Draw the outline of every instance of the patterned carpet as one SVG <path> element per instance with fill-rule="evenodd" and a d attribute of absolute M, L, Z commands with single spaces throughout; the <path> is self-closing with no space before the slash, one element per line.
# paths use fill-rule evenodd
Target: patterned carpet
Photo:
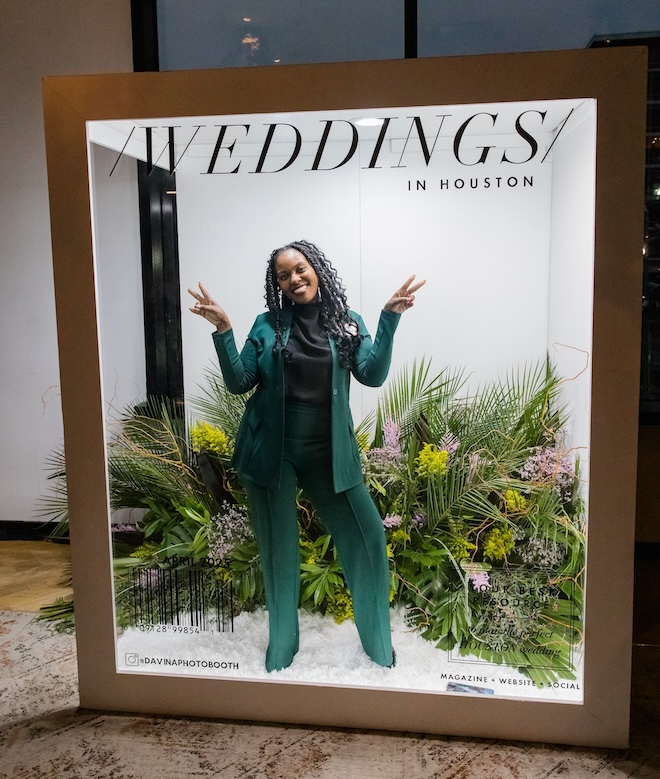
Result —
<path fill-rule="evenodd" d="M 182 779 L 219 776 L 225 779 L 388 779 L 517 779 L 633 777 L 643 779 L 660 778 L 660 708 L 659 691 L 660 648 L 646 645 L 635 649 L 632 748 L 620 751 L 407 734 L 347 731 L 307 727 L 123 715 L 78 710 L 74 637 L 52 634 L 47 626 L 34 620 L 34 613 L 0 612 L 0 779 Z"/>

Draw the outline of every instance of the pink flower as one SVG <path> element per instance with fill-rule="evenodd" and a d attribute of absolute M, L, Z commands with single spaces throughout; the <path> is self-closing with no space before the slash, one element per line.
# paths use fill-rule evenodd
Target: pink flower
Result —
<path fill-rule="evenodd" d="M 473 481 L 476 477 L 478 473 L 479 468 L 488 462 L 480 456 L 477 452 L 473 452 L 469 458 L 469 463 L 468 480 Z"/>
<path fill-rule="evenodd" d="M 383 424 L 384 447 L 374 447 L 365 452 L 365 475 L 369 477 L 380 478 L 388 476 L 392 470 L 398 470 L 402 468 L 404 463 L 400 443 L 401 430 L 398 424 L 388 417 Z"/>
<path fill-rule="evenodd" d="M 246 507 L 239 506 L 223 502 L 221 506 L 221 513 L 212 517 L 208 531 L 209 560 L 218 565 L 231 554 L 236 544 L 245 542 L 253 537 Z"/>
<path fill-rule="evenodd" d="M 387 514 L 383 520 L 383 524 L 385 528 L 392 528 L 400 526 L 402 522 L 402 517 L 398 515 L 391 515 Z"/>
<path fill-rule="evenodd" d="M 569 456 L 551 446 L 536 448 L 520 470 L 521 479 L 542 484 L 552 484 L 554 489 L 563 501 L 570 501 L 575 477 L 575 464 Z"/>
<path fill-rule="evenodd" d="M 419 528 L 423 527 L 426 523 L 427 519 L 425 515 L 419 512 L 413 513 L 412 521 L 415 527 Z"/>
<path fill-rule="evenodd" d="M 390 418 L 388 416 L 383 425 L 383 433 L 385 448 L 389 449 L 397 453 L 401 451 L 400 446 L 400 441 L 401 431 L 399 425 Z"/>
<path fill-rule="evenodd" d="M 489 578 L 489 574 L 485 571 L 481 571 L 469 575 L 469 579 L 475 591 L 482 592 L 489 590 L 491 586 Z"/>

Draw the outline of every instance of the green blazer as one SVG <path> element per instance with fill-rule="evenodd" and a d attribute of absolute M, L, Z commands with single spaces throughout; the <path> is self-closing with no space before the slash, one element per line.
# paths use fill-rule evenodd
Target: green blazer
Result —
<path fill-rule="evenodd" d="M 275 331 L 272 315 L 268 312 L 258 316 L 239 355 L 232 330 L 212 334 L 224 380 L 229 391 L 235 394 L 243 394 L 256 386 L 256 391 L 247 402 L 236 440 L 233 464 L 241 478 L 250 480 L 265 487 L 276 487 L 279 483 L 283 445 L 284 419 L 284 365 L 282 351 L 274 355 Z M 364 480 L 349 403 L 350 372 L 362 384 L 375 387 L 383 385 L 389 370 L 394 336 L 401 314 L 382 310 L 376 334 L 372 341 L 361 317 L 356 312 L 350 312 L 363 338 L 357 350 L 353 367 L 350 371 L 339 364 L 334 341 L 330 339 L 332 359 L 331 417 L 333 486 L 336 493 L 352 488 Z M 288 308 L 282 311 L 284 328 L 283 341 L 285 346 L 290 333 L 292 310 Z"/>

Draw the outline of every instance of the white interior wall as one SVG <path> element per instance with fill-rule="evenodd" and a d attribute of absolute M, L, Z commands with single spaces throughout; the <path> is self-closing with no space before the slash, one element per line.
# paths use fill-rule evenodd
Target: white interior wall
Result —
<path fill-rule="evenodd" d="M 0 104 L 3 118 L 0 127 L 0 178 L 4 185 L 0 221 L 0 396 L 2 400 L 2 446 L 0 450 L 0 521 L 33 520 L 37 500 L 47 486 L 43 465 L 45 456 L 62 443 L 62 430 L 46 170 L 40 82 L 43 75 L 129 71 L 132 67 L 130 0 L 59 0 L 55 4 L 46 0 L 3 0 L 0 30 Z"/>
<path fill-rule="evenodd" d="M 93 192 L 94 248 L 97 283 L 103 396 L 106 419 L 110 422 L 119 417 L 127 405 L 144 400 L 146 396 L 146 375 L 144 341 L 144 327 L 137 175 L 136 161 L 124 156 L 112 170 L 117 157 L 114 152 L 90 143 L 91 158 L 90 171 Z"/>
<path fill-rule="evenodd" d="M 305 176 L 304 172 L 294 172 L 288 176 L 204 176 L 192 171 L 180 171 L 177 175 L 177 195 L 181 282 L 183 289 L 183 317 L 184 375 L 186 396 L 194 394 L 204 367 L 217 362 L 211 338 L 212 329 L 208 323 L 191 314 L 186 315 L 192 299 L 184 290 L 201 280 L 228 313 L 240 347 L 257 315 L 265 310 L 264 287 L 267 262 L 272 250 L 293 240 L 306 239 L 319 245 L 332 261 L 350 292 L 349 304 L 358 309 L 359 283 L 360 210 L 358 179 L 355 166 L 347 167 L 328 175 Z"/>
<path fill-rule="evenodd" d="M 589 448 L 590 439 L 594 249 L 595 189 L 596 100 L 586 100 L 576 110 L 569 131 L 561 135 L 553 148 L 553 170 L 551 254 L 549 286 L 550 305 L 548 323 L 548 352 L 560 375 L 566 379 L 562 387 L 562 398 L 571 412 L 567 443 L 581 459 L 580 476 L 586 481 L 588 477 Z"/>
<path fill-rule="evenodd" d="M 525 175 L 533 179 L 533 188 L 523 187 L 520 171 L 500 166 L 498 154 L 490 154 L 486 164 L 473 169 L 460 166 L 447 148 L 437 153 L 437 167 L 428 171 L 418 155 L 415 167 L 406 168 L 386 184 L 364 175 L 362 183 L 363 220 L 362 235 L 364 288 L 363 296 L 365 308 L 376 311 L 385 299 L 371 280 L 383 276 L 385 266 L 391 268 L 390 277 L 402 280 L 413 271 L 428 284 L 419 292 L 415 308 L 406 314 L 399 328 L 392 365 L 392 374 L 416 358 L 431 357 L 436 372 L 447 368 L 464 371 L 468 387 L 474 388 L 505 373 L 513 367 L 540 359 L 547 344 L 548 270 L 552 164 L 546 163 L 525 167 Z M 425 191 L 415 190 L 417 179 L 426 183 Z M 511 177 L 517 180 L 517 186 L 501 185 Z M 392 163 L 399 155 L 391 153 Z"/>
<path fill-rule="evenodd" d="M 406 154 L 406 168 L 394 168 L 401 156 L 401 139 L 386 142 L 379 158 L 380 170 L 366 170 L 373 148 L 373 140 L 361 143 L 353 160 L 338 170 L 310 172 L 313 150 L 304 146 L 297 164 L 278 174 L 250 174 L 255 155 L 243 157 L 241 174 L 204 175 L 200 161 L 182 162 L 176 174 L 182 287 L 190 286 L 201 280 L 229 312 L 240 344 L 257 314 L 264 310 L 263 289 L 266 262 L 272 248 L 302 236 L 321 246 L 345 282 L 351 306 L 360 311 L 373 333 L 382 305 L 411 272 L 428 281 L 414 309 L 403 317 L 397 335 L 391 375 L 416 358 L 431 357 L 438 372 L 447 366 L 464 369 L 473 387 L 517 367 L 544 359 L 548 348 L 548 304 L 550 219 L 553 167 L 551 159 L 541 163 L 542 151 L 530 165 L 501 165 L 503 148 L 508 148 L 510 158 L 525 159 L 530 149 L 509 131 L 488 140 L 466 137 L 463 147 L 478 155 L 479 144 L 497 144 L 484 165 L 466 166 L 457 163 L 451 151 L 451 134 L 440 139 L 429 167 L 420 154 Z M 191 315 L 183 318 L 185 392 L 193 395 L 206 365 L 215 360 L 208 323 Z M 358 421 L 373 407 L 379 392 L 352 385 L 354 418 Z M 315 125 L 320 136 L 319 120 L 328 114 L 277 118 L 306 128 Z M 329 144 L 326 166 L 342 158 L 341 143 L 334 152 Z M 481 108 L 463 107 L 460 121 Z M 241 157 L 239 144 L 234 159 L 223 167 L 228 171 Z M 425 116 L 430 128 L 437 109 L 430 108 Z M 517 110 L 490 107 L 512 118 Z M 533 179 L 533 186 L 523 187 L 523 176 Z M 401 108 L 398 113 L 408 117 L 414 110 Z M 543 141 L 549 146 L 553 136 L 548 132 Z M 519 182 L 514 187 L 507 184 L 511 176 Z M 417 189 L 416 181 L 424 181 L 426 189 Z M 184 291 L 184 310 L 189 302 Z"/>

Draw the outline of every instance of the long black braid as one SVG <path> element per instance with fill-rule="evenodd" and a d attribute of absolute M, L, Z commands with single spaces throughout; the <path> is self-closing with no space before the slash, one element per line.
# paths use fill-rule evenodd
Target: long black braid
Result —
<path fill-rule="evenodd" d="M 362 339 L 358 333 L 356 323 L 350 315 L 345 290 L 341 280 L 336 271 L 319 248 L 308 241 L 299 240 L 274 250 L 271 254 L 266 275 L 265 296 L 268 309 L 275 318 L 275 330 L 276 338 L 273 352 L 280 352 L 283 348 L 283 326 L 281 312 L 283 308 L 295 305 L 290 299 L 283 295 L 277 282 L 275 266 L 277 258 L 282 251 L 293 249 L 301 253 L 315 271 L 318 279 L 321 306 L 320 315 L 321 326 L 327 334 L 335 343 L 339 360 L 342 366 L 350 369 L 353 365 L 355 353 Z"/>

